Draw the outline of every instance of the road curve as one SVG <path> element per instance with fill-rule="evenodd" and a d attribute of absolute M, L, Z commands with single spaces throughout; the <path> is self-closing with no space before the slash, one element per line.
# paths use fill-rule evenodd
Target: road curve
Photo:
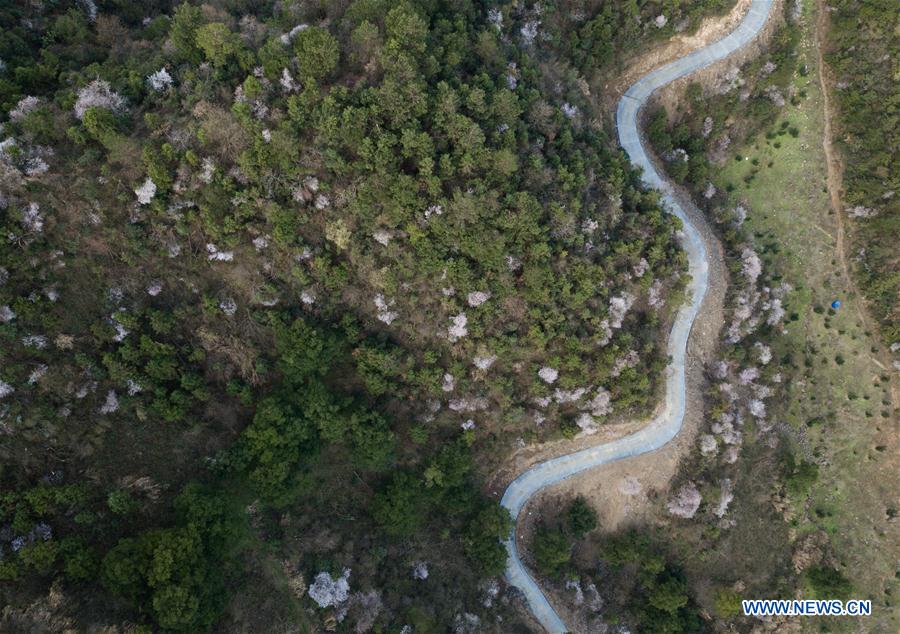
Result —
<path fill-rule="evenodd" d="M 647 74 L 630 87 L 618 103 L 616 118 L 619 141 L 633 163 L 642 170 L 642 179 L 647 187 L 659 190 L 664 207 L 682 220 L 684 226 L 681 242 L 688 256 L 691 279 L 687 289 L 690 302 L 678 310 L 668 342 L 668 353 L 672 360 L 666 371 L 666 389 L 663 409 L 649 424 L 637 432 L 614 441 L 554 458 L 534 466 L 520 475 L 507 488 L 500 502 L 516 521 L 527 500 L 540 490 L 588 469 L 657 450 L 674 438 L 682 427 L 686 404 L 685 366 L 688 337 L 707 290 L 709 268 L 703 240 L 685 212 L 672 195 L 672 188 L 656 170 L 641 142 L 637 121 L 639 111 L 654 91 L 677 79 L 687 76 L 728 56 L 752 41 L 757 36 L 768 18 L 775 0 L 752 0 L 749 10 L 736 29 L 724 38 Z M 504 544 L 509 554 L 505 575 L 507 582 L 521 590 L 534 616 L 550 634 L 562 634 L 569 630 L 520 560 L 514 530 Z"/>

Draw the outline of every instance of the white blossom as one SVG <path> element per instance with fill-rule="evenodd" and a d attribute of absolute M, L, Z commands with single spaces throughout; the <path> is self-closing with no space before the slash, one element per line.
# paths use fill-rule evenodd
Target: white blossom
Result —
<path fill-rule="evenodd" d="M 443 207 L 438 204 L 433 204 L 426 209 L 424 216 L 426 220 L 430 218 L 433 215 L 439 216 L 443 214 Z"/>
<path fill-rule="evenodd" d="M 463 615 L 458 614 L 455 616 L 452 629 L 452 634 L 475 634 L 481 631 L 480 624 L 480 619 L 477 615 L 465 612 Z"/>
<path fill-rule="evenodd" d="M 384 229 L 380 229 L 373 232 L 372 236 L 375 241 L 384 246 L 388 246 L 389 243 L 392 238 L 392 233 Z"/>
<path fill-rule="evenodd" d="M 503 18 L 501 10 L 497 8 L 493 8 L 488 11 L 488 19 L 491 24 L 499 31 L 502 27 Z"/>
<path fill-rule="evenodd" d="M 733 464 L 737 459 L 739 455 L 740 450 L 738 446 L 733 445 L 728 447 L 725 451 L 723 455 L 723 459 L 726 464 Z"/>
<path fill-rule="evenodd" d="M 236 302 L 233 298 L 225 298 L 219 302 L 219 307 L 225 315 L 231 316 L 236 313 L 238 307 Z"/>
<path fill-rule="evenodd" d="M 712 513 L 721 519 L 725 515 L 730 504 L 734 497 L 732 481 L 726 478 L 721 481 L 720 486 L 721 491 L 719 501 Z"/>
<path fill-rule="evenodd" d="M 389 309 L 396 303 L 394 299 L 388 300 L 380 293 L 375 296 L 374 300 L 377 310 L 377 316 L 378 320 L 389 325 L 399 316 L 397 312 Z"/>
<path fill-rule="evenodd" d="M 44 349 L 47 345 L 47 338 L 42 335 L 29 335 L 22 338 L 22 343 L 27 347 L 38 349 Z"/>
<path fill-rule="evenodd" d="M 301 302 L 306 305 L 312 305 L 315 303 L 316 299 L 315 295 L 311 291 L 307 290 L 302 290 L 300 296 Z"/>
<path fill-rule="evenodd" d="M 712 117 L 707 116 L 704 120 L 703 124 L 702 135 L 706 139 L 712 131 L 714 122 Z"/>
<path fill-rule="evenodd" d="M 324 571 L 319 573 L 315 578 L 308 591 L 309 596 L 320 608 L 335 607 L 347 601 L 349 594 L 349 580 L 350 572 L 349 568 L 345 568 L 341 576 L 336 579 L 332 578 L 330 574 Z"/>
<path fill-rule="evenodd" d="M 549 384 L 553 383 L 558 379 L 559 373 L 557 369 L 547 366 L 545 366 L 540 368 L 538 372 L 538 376 L 545 382 Z"/>
<path fill-rule="evenodd" d="M 82 120 L 87 110 L 91 108 L 101 108 L 110 110 L 116 113 L 121 112 L 125 106 L 125 100 L 119 95 L 111 90 L 109 83 L 103 80 L 97 79 L 79 90 L 76 102 L 74 106 L 74 111 L 77 118 Z"/>
<path fill-rule="evenodd" d="M 261 135 L 264 141 L 264 142 L 269 143 L 271 142 L 272 136 L 271 130 L 267 128 L 261 131 Z"/>
<path fill-rule="evenodd" d="M 77 4 L 81 6 L 84 11 L 89 22 L 94 22 L 97 17 L 98 11 L 94 0 L 77 0 Z"/>
<path fill-rule="evenodd" d="M 764 90 L 764 94 L 779 108 L 784 107 L 786 103 L 785 99 L 778 87 L 774 85 L 770 85 Z"/>
<path fill-rule="evenodd" d="M 613 366 L 610 371 L 610 375 L 614 377 L 618 377 L 624 369 L 635 367 L 639 361 L 639 354 L 634 350 L 630 350 L 628 353 L 616 359 Z"/>
<path fill-rule="evenodd" d="M 481 370 L 486 370 L 490 368 L 496 361 L 498 357 L 495 355 L 481 355 L 474 357 L 473 362 L 476 367 Z"/>
<path fill-rule="evenodd" d="M 467 298 L 467 302 L 471 307 L 475 307 L 479 306 L 488 300 L 491 296 L 491 292 L 479 291 L 468 293 Z"/>
<path fill-rule="evenodd" d="M 708 200 L 712 198 L 716 194 L 717 190 L 713 183 L 710 181 L 704 191 L 704 197 Z"/>
<path fill-rule="evenodd" d="M 48 365 L 44 364 L 39 364 L 30 374 L 28 380 L 28 384 L 32 385 L 36 384 L 39 379 L 49 370 Z"/>
<path fill-rule="evenodd" d="M 313 193 L 318 192 L 320 186 L 318 178 L 311 176 L 307 176 L 303 181 L 303 186 L 308 190 Z"/>
<path fill-rule="evenodd" d="M 654 23 L 657 28 L 664 28 L 668 21 L 668 19 L 665 15 L 661 14 L 654 19 Z"/>
<path fill-rule="evenodd" d="M 750 247 L 745 247 L 742 252 L 742 272 L 747 278 L 751 284 L 754 284 L 762 271 L 762 264 L 756 253 Z"/>
<path fill-rule="evenodd" d="M 113 341 L 120 342 L 124 340 L 130 333 L 122 324 L 114 320 L 113 325 L 116 333 L 113 337 Z"/>
<path fill-rule="evenodd" d="M 617 329 L 621 327 L 623 319 L 635 300 L 635 297 L 627 293 L 625 293 L 620 296 L 611 298 L 609 306 L 609 317 L 610 321 L 609 326 L 613 329 Z"/>
<path fill-rule="evenodd" d="M 868 218 L 873 216 L 877 214 L 876 210 L 860 205 L 858 205 L 851 208 L 847 209 L 847 213 L 850 218 Z"/>
<path fill-rule="evenodd" d="M 147 76 L 147 81 L 150 87 L 155 91 L 161 91 L 166 89 L 172 85 L 173 80 L 166 68 L 161 68 L 161 69 Z"/>
<path fill-rule="evenodd" d="M 0 379 L 0 399 L 4 398 L 12 394 L 15 390 L 10 384 Z"/>
<path fill-rule="evenodd" d="M 301 87 L 300 83 L 295 81 L 289 70 L 287 68 L 283 68 L 279 82 L 282 88 L 286 92 L 297 92 Z"/>
<path fill-rule="evenodd" d="M 142 386 L 132 379 L 128 379 L 126 383 L 127 389 L 127 394 L 130 396 L 134 396 L 139 393 L 143 391 L 143 386 Z"/>
<path fill-rule="evenodd" d="M 485 594 L 482 604 L 487 608 L 491 608 L 500 591 L 500 585 L 496 578 L 491 578 L 482 585 L 482 589 L 484 590 Z"/>
<path fill-rule="evenodd" d="M 211 183 L 216 168 L 214 160 L 210 157 L 205 157 L 201 163 L 201 170 L 199 177 L 202 182 L 207 184 Z"/>
<path fill-rule="evenodd" d="M 451 342 L 454 342 L 468 334 L 467 325 L 468 320 L 465 313 L 461 313 L 451 318 L 451 324 L 448 329 L 448 337 Z"/>
<path fill-rule="evenodd" d="M 738 382 L 742 385 L 748 385 L 757 379 L 760 375 L 759 370 L 755 367 L 750 367 L 741 371 L 738 378 Z"/>
<path fill-rule="evenodd" d="M 633 270 L 635 277 L 642 277 L 649 270 L 650 266 L 648 262 L 645 258 L 640 258 L 637 264 L 634 265 Z"/>
<path fill-rule="evenodd" d="M 574 602 L 576 606 L 580 606 L 584 600 L 584 594 L 581 585 L 580 580 L 576 579 L 569 579 L 565 584 L 566 589 L 571 589 L 575 591 Z"/>
<path fill-rule="evenodd" d="M 582 398 L 587 391 L 587 388 L 582 387 L 571 390 L 562 390 L 558 388 L 554 390 L 554 399 L 558 403 L 563 404 L 576 402 Z"/>
<path fill-rule="evenodd" d="M 146 291 L 148 295 L 153 296 L 157 296 L 162 292 L 163 288 L 162 282 L 158 280 L 154 280 L 147 286 Z"/>
<path fill-rule="evenodd" d="M 44 226 L 44 219 L 40 212 L 39 204 L 31 202 L 26 210 L 23 212 L 21 222 L 26 229 L 35 233 L 41 233 Z"/>
<path fill-rule="evenodd" d="M 769 304 L 769 314 L 767 318 L 766 323 L 771 326 L 774 326 L 779 324 L 784 316 L 785 312 L 781 300 L 776 298 L 771 300 Z"/>
<path fill-rule="evenodd" d="M 9 117 L 11 121 L 20 121 L 39 106 L 41 101 L 38 97 L 30 96 L 26 96 L 18 101 L 15 107 L 9 111 Z"/>
<path fill-rule="evenodd" d="M 460 398 L 450 400 L 447 407 L 453 411 L 459 412 L 480 411 L 486 409 L 489 405 L 489 400 L 484 397 L 473 397 L 468 398 Z"/>
<path fill-rule="evenodd" d="M 23 170 L 27 177 L 36 177 L 49 171 L 49 165 L 46 161 L 39 157 L 31 157 L 26 160 Z"/>
<path fill-rule="evenodd" d="M 756 418 L 763 419 L 766 415 L 766 406 L 762 401 L 757 399 L 752 399 L 749 404 L 750 413 Z"/>
<path fill-rule="evenodd" d="M 595 231 L 599 228 L 599 222 L 591 218 L 587 218 L 583 220 L 581 228 L 582 232 L 587 234 L 591 233 Z"/>
<path fill-rule="evenodd" d="M 772 358 L 772 354 L 771 350 L 768 346 L 761 342 L 757 342 L 754 346 L 758 356 L 760 363 L 764 365 L 768 364 Z"/>
<path fill-rule="evenodd" d="M 152 201 L 157 191 L 157 187 L 150 177 L 147 177 L 144 183 L 139 187 L 134 190 L 140 205 L 147 205 Z"/>
<path fill-rule="evenodd" d="M 611 395 L 606 389 L 602 387 L 597 387 L 595 395 L 590 403 L 590 407 L 592 415 L 598 417 L 605 416 L 612 412 L 613 408 L 611 404 Z"/>
<path fill-rule="evenodd" d="M 702 500 L 701 494 L 693 482 L 688 482 L 680 488 L 672 498 L 667 502 L 667 508 L 670 514 L 686 519 L 692 518 L 698 509 Z"/>
<path fill-rule="evenodd" d="M 233 251 L 220 251 L 214 243 L 207 243 L 206 248 L 208 255 L 208 260 L 215 261 L 232 261 L 234 256 Z"/>
<path fill-rule="evenodd" d="M 2 305 L 0 308 L 0 322 L 7 323 L 16 318 L 16 313 L 7 305 Z"/>
<path fill-rule="evenodd" d="M 577 426 L 581 429 L 583 434 L 590 435 L 596 433 L 599 429 L 594 418 L 589 413 L 582 413 L 576 420 Z"/>
<path fill-rule="evenodd" d="M 567 118 L 572 119 L 576 117 L 579 113 L 579 109 L 575 106 L 568 103 L 564 103 L 561 108 L 562 112 Z"/>
<path fill-rule="evenodd" d="M 429 574 L 427 563 L 423 561 L 419 561 L 414 564 L 412 571 L 412 577 L 417 580 L 424 580 L 428 578 Z"/>
<path fill-rule="evenodd" d="M 289 32 L 284 34 L 280 36 L 280 41 L 286 46 L 290 44 L 297 34 L 309 27 L 309 24 L 299 24 L 292 28 Z"/>
<path fill-rule="evenodd" d="M 98 412 L 104 415 L 112 413 L 118 410 L 119 405 L 117 396 L 114 390 L 109 390 L 104 403 Z"/>
<path fill-rule="evenodd" d="M 475 429 L 476 425 L 473 419 L 468 419 L 463 423 L 461 424 L 461 428 L 465 431 L 470 431 Z"/>
<path fill-rule="evenodd" d="M 521 27 L 520 32 L 524 44 L 529 46 L 533 44 L 539 32 L 540 22 L 536 20 L 529 20 Z"/>
<path fill-rule="evenodd" d="M 455 386 L 455 377 L 448 373 L 444 373 L 442 381 L 442 390 L 445 392 L 450 392 L 454 390 Z"/>
<path fill-rule="evenodd" d="M 699 445 L 701 454 L 706 455 L 714 455 L 717 451 L 717 443 L 715 437 L 709 434 L 704 434 L 700 436 L 700 441 Z"/>
<path fill-rule="evenodd" d="M 659 308 L 664 305 L 665 301 L 661 294 L 662 286 L 662 282 L 655 279 L 648 292 L 648 305 L 652 308 Z"/>

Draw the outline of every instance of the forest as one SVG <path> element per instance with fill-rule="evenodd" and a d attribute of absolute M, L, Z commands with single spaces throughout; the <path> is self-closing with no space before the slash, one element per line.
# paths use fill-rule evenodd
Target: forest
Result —
<path fill-rule="evenodd" d="M 516 631 L 524 627 L 513 589 L 497 598 L 510 520 L 486 486 L 487 477 L 518 444 L 594 432 L 609 420 L 651 408 L 663 367 L 665 334 L 685 282 L 685 260 L 675 241 L 679 222 L 664 213 L 616 145 L 583 83 L 551 72 L 544 51 L 561 45 L 557 26 L 569 18 L 568 4 L 361 0 L 319 3 L 231 0 L 195 3 L 80 0 L 3 5 L 0 11 L 0 220 L 7 239 L 0 243 L 0 596 L 4 606 L 0 629 L 58 629 L 131 624 L 173 631 L 270 630 L 293 624 L 366 630 L 409 625 L 417 631 Z M 617 61 L 609 50 L 663 37 L 723 3 L 632 3 L 633 27 L 607 40 L 610 3 L 583 4 L 583 37 L 571 43 L 600 72 Z"/>

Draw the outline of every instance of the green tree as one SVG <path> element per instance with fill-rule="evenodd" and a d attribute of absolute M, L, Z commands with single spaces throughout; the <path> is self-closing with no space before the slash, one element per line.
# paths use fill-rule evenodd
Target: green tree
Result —
<path fill-rule="evenodd" d="M 188 62 L 198 65 L 202 60 L 203 52 L 197 44 L 197 31 L 202 23 L 202 15 L 200 7 L 186 2 L 176 7 L 170 26 L 169 36 L 177 53 Z"/>
<path fill-rule="evenodd" d="M 464 544 L 466 554 L 475 564 L 480 574 L 486 577 L 499 575 L 504 569 L 507 561 L 507 551 L 501 541 L 509 538 L 514 528 L 512 519 L 506 509 L 498 505 L 493 504 L 485 507 L 468 523 L 465 533 Z"/>
<path fill-rule="evenodd" d="M 714 598 L 716 613 L 723 618 L 731 618 L 741 614 L 742 606 L 741 602 L 742 598 L 740 594 L 728 588 L 720 588 L 716 593 Z"/>
<path fill-rule="evenodd" d="M 320 80 L 326 77 L 336 68 L 339 57 L 339 46 L 337 41 L 326 29 L 318 27 L 310 27 L 298 33 L 294 39 L 294 48 L 296 52 L 298 68 L 302 77 L 307 79 Z"/>
<path fill-rule="evenodd" d="M 557 577 L 569 563 L 571 559 L 572 543 L 563 531 L 542 526 L 538 528 L 533 539 L 532 550 L 538 570 L 544 575 L 551 577 Z"/>
<path fill-rule="evenodd" d="M 221 614 L 225 604 L 225 577 L 227 557 L 237 544 L 237 518 L 221 495 L 192 483 L 186 487 L 175 501 L 178 523 L 170 528 L 149 530 L 134 538 L 123 539 L 107 553 L 102 562 L 101 579 L 107 589 L 134 602 L 138 607 L 150 613 L 161 629 L 188 632 L 208 630 Z"/>
<path fill-rule="evenodd" d="M 426 499 L 423 493 L 421 483 L 417 478 L 405 473 L 397 474 L 386 489 L 376 495 L 373 504 L 373 515 L 377 523 L 390 535 L 397 537 L 407 537 L 412 535 L 421 528 L 425 520 L 426 506 Z"/>
<path fill-rule="evenodd" d="M 208 61 L 215 67 L 222 67 L 240 50 L 240 40 L 237 34 L 233 33 L 224 23 L 214 22 L 202 26 L 196 29 L 196 41 Z"/>
<path fill-rule="evenodd" d="M 847 599 L 854 588 L 851 583 L 839 570 L 825 566 L 813 566 L 805 571 L 805 578 L 815 598 L 820 599 L 836 598 L 841 599 Z"/>
<path fill-rule="evenodd" d="M 576 537 L 580 537 L 593 530 L 597 527 L 598 519 L 597 513 L 590 505 L 585 498 L 579 496 L 571 503 L 567 514 L 568 524 L 569 528 Z"/>
<path fill-rule="evenodd" d="M 239 464 L 244 465 L 245 471 L 257 492 L 276 505 L 286 504 L 292 500 L 296 486 L 300 483 L 301 467 L 316 450 L 316 432 L 314 424 L 304 412 L 281 395 L 272 395 L 260 401 L 252 422 L 244 431 L 236 449 Z"/>
<path fill-rule="evenodd" d="M 657 580 L 647 585 L 648 589 L 649 603 L 654 607 L 662 611 L 672 614 L 689 603 L 685 581 L 674 576 L 666 576 L 661 580 Z"/>

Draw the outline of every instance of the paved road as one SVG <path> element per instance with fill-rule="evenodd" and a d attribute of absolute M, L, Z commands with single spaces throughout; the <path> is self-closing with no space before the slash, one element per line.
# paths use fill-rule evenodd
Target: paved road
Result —
<path fill-rule="evenodd" d="M 650 161 L 641 142 L 637 124 L 638 112 L 655 90 L 724 58 L 752 41 L 766 22 L 774 0 L 753 0 L 748 13 L 736 29 L 723 39 L 649 73 L 629 88 L 618 104 L 616 119 L 619 141 L 633 163 L 643 170 L 642 178 L 646 186 L 661 191 L 664 206 L 684 222 L 682 245 L 688 256 L 691 281 L 688 287 L 690 302 L 679 309 L 668 342 L 668 353 L 673 360 L 666 371 L 666 387 L 664 407 L 660 414 L 638 432 L 611 442 L 552 459 L 534 466 L 517 477 L 506 489 L 501 502 L 515 520 L 528 500 L 540 490 L 590 468 L 657 450 L 675 437 L 682 427 L 685 411 L 685 363 L 688 338 L 708 286 L 708 263 L 702 238 L 681 207 L 671 195 L 671 188 Z M 561 634 L 569 631 L 522 563 L 513 535 L 504 542 L 509 554 L 505 575 L 508 582 L 522 591 L 533 614 L 550 634 Z"/>

